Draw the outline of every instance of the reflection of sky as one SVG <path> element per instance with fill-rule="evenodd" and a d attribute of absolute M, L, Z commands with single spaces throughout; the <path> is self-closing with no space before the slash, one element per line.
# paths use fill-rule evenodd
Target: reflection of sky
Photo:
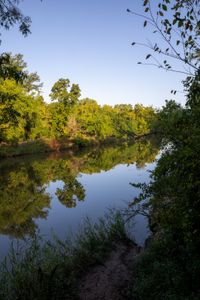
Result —
<path fill-rule="evenodd" d="M 86 193 L 85 201 L 77 201 L 77 206 L 74 208 L 67 208 L 62 204 L 59 201 L 55 195 L 57 188 L 63 189 L 63 182 L 61 181 L 51 182 L 45 190 L 52 196 L 51 206 L 47 220 L 39 219 L 40 220 L 35 220 L 40 229 L 40 233 L 47 238 L 51 237 L 52 231 L 61 238 L 65 238 L 68 232 L 75 232 L 80 225 L 81 221 L 87 216 L 94 220 L 96 220 L 105 214 L 107 208 L 117 208 L 126 207 L 126 203 L 134 198 L 138 193 L 138 189 L 132 187 L 129 183 L 147 182 L 149 178 L 149 174 L 148 169 L 153 169 L 154 164 L 149 164 L 145 169 L 139 169 L 134 165 L 119 165 L 110 171 L 93 174 L 80 174 L 78 178 L 79 182 L 84 186 Z M 146 226 L 148 224 L 143 216 L 137 217 L 134 232 L 130 236 L 134 235 L 136 240 L 139 244 L 143 244 L 144 240 L 148 234 Z"/>
<path fill-rule="evenodd" d="M 34 221 L 38 227 L 41 235 L 46 239 L 52 238 L 52 233 L 55 233 L 58 237 L 62 239 L 66 238 L 68 233 L 75 233 L 86 216 L 95 221 L 106 213 L 109 208 L 123 208 L 127 207 L 127 202 L 131 201 L 134 197 L 138 195 L 139 190 L 128 183 L 148 182 L 149 178 L 149 172 L 146 170 L 152 170 L 156 164 L 152 163 L 141 169 L 137 168 L 135 164 L 132 165 L 120 164 L 108 171 L 101 171 L 100 173 L 88 174 L 80 173 L 77 178 L 83 186 L 85 190 L 85 201 L 77 201 L 77 206 L 72 208 L 68 208 L 59 201 L 56 195 L 56 191 L 59 187 L 61 190 L 64 186 L 63 181 L 53 181 L 46 185 L 46 192 L 50 194 L 51 200 L 50 209 L 48 209 L 48 215 L 46 219 L 34 219 Z M 142 245 L 148 235 L 147 220 L 142 216 L 138 216 L 135 220 L 135 225 L 131 231 L 131 237 L 135 238 L 136 242 Z M 0 235 L 0 259 L 7 253 L 10 243 L 17 240 L 4 235 Z"/>

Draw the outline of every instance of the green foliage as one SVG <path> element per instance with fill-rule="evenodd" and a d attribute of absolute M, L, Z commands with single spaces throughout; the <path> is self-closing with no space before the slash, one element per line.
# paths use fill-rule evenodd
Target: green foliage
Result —
<path fill-rule="evenodd" d="M 80 100 L 81 92 L 78 84 L 74 84 L 70 85 L 69 79 L 60 79 L 52 86 L 50 97 L 53 102 L 49 104 L 45 103 L 40 93 L 41 84 L 37 73 L 29 73 L 25 62 L 22 55 L 18 54 L 13 56 L 9 53 L 3 53 L 0 58 L 0 142 L 14 143 L 45 138 L 59 139 L 64 137 L 73 140 L 77 145 L 82 146 L 89 145 L 96 141 L 102 141 L 113 138 L 118 139 L 126 139 L 138 137 L 151 133 L 155 129 L 153 125 L 158 117 L 152 107 L 144 107 L 138 104 L 133 108 L 132 105 L 116 105 L 114 108 L 108 105 L 100 106 L 95 100 L 87 98 Z"/>
<path fill-rule="evenodd" d="M 45 115 L 46 111 L 44 102 L 41 96 L 34 97 L 26 92 L 22 86 L 18 84 L 13 80 L 9 79 L 4 80 L 0 80 L 0 137 L 1 141 L 14 142 L 20 141 L 24 141 L 30 139 L 35 139 L 43 136 L 47 134 L 45 126 L 47 122 L 45 119 Z"/>
<path fill-rule="evenodd" d="M 157 117 L 155 111 L 152 107 L 144 107 L 144 106 L 140 104 L 135 104 L 134 108 L 130 105 L 117 105 L 114 107 L 117 113 L 115 120 L 115 126 L 119 132 L 120 133 L 125 135 L 134 137 L 146 135 L 154 131 L 154 124 L 156 121 Z"/>
<path fill-rule="evenodd" d="M 200 275 L 200 260 L 199 255 L 195 255 L 189 248 L 181 246 L 172 236 L 164 234 L 166 236 L 159 237 L 150 242 L 146 251 L 141 256 L 137 265 L 136 274 L 136 279 L 134 293 L 134 299 L 139 300 L 160 300 L 164 299 L 171 300 L 198 300 L 200 297 L 199 279 Z"/>
<path fill-rule="evenodd" d="M 13 80 L 15 80 L 17 84 L 21 84 L 27 93 L 28 92 L 35 93 L 39 93 L 42 86 L 41 82 L 40 84 L 40 79 L 37 73 L 29 73 L 27 69 L 27 64 L 24 62 L 23 57 L 21 54 L 19 54 L 12 56 L 11 53 L 2 53 L 0 56 L 0 78 L 4 80 L 8 79 Z"/>
<path fill-rule="evenodd" d="M 200 275 L 199 271 L 200 255 L 199 257 L 200 237 L 200 224 L 199 220 L 200 202 L 200 190 L 199 179 L 200 169 L 199 156 L 200 134 L 200 111 L 199 106 L 200 96 L 199 73 L 197 72 L 196 77 L 189 86 L 187 105 L 184 109 L 173 101 L 169 101 L 160 113 L 161 123 L 165 137 L 165 140 L 168 144 L 163 152 L 155 170 L 152 174 L 152 179 L 149 186 L 143 185 L 143 192 L 137 200 L 142 201 L 147 198 L 149 199 L 148 206 L 150 214 L 150 226 L 155 235 L 154 241 L 150 244 L 144 257 L 139 265 L 138 278 L 136 286 L 136 291 L 139 299 L 199 299 L 200 293 L 198 280 Z M 148 295 L 153 286 L 155 292 L 151 293 L 152 298 Z"/>
<path fill-rule="evenodd" d="M 59 102 L 64 104 L 64 107 L 68 108 L 72 107 L 76 104 L 77 104 L 81 95 L 81 92 L 79 86 L 76 84 L 72 84 L 70 91 L 68 91 L 68 88 L 70 88 L 70 83 L 69 79 L 65 79 L 61 78 L 53 85 L 51 92 L 50 97 L 52 101 L 56 100 Z"/>

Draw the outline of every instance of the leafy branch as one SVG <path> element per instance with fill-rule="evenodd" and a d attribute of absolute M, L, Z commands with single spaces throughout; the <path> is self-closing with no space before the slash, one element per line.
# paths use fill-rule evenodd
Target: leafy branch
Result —
<path fill-rule="evenodd" d="M 171 4 L 170 0 L 164 0 L 158 3 L 156 12 L 153 12 L 151 0 L 143 0 L 144 11 L 144 15 L 129 9 L 126 11 L 145 20 L 142 26 L 147 27 L 149 24 L 153 29 L 153 33 L 159 35 L 164 43 L 162 46 L 156 42 L 157 43 L 151 43 L 133 42 L 132 45 L 144 46 L 151 51 L 145 57 L 146 60 L 150 59 L 154 61 L 149 63 L 137 62 L 140 64 L 154 66 L 168 71 L 182 73 L 190 76 L 194 76 L 195 72 L 200 68 L 200 43 L 199 39 L 200 35 L 200 23 L 199 19 L 200 13 L 200 2 L 197 0 L 177 0 Z M 188 68 L 178 70 L 172 67 L 171 61 L 169 64 L 169 59 L 176 59 Z M 166 58 L 160 60 L 155 57 L 155 54 L 160 54 Z"/>

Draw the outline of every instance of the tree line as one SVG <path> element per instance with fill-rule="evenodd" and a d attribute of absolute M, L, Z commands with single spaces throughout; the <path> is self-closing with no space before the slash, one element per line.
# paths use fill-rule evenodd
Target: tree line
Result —
<path fill-rule="evenodd" d="M 95 100 L 87 98 L 81 100 L 81 90 L 78 84 L 71 84 L 69 79 L 61 78 L 53 85 L 50 95 L 51 103 L 46 103 L 41 93 L 42 85 L 39 77 L 37 73 L 31 73 L 27 70 L 27 66 L 21 54 L 13 55 L 9 53 L 4 53 L 0 55 L 0 142 L 13 143 L 46 138 L 52 138 L 57 139 L 65 137 L 79 141 L 79 142 L 93 139 L 100 140 L 104 140 L 111 137 L 118 138 L 124 138 L 144 135 L 150 133 L 155 125 L 156 117 L 156 112 L 151 106 L 145 107 L 139 103 L 134 106 L 127 104 L 120 104 L 113 107 L 109 105 L 100 106 Z"/>

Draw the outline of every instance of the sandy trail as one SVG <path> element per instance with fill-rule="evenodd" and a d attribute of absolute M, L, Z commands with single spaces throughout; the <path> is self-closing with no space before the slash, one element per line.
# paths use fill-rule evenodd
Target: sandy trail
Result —
<path fill-rule="evenodd" d="M 105 264 L 95 266 L 82 278 L 80 286 L 80 300 L 111 300 L 134 299 L 127 294 L 129 286 L 133 287 L 134 281 L 134 276 L 135 262 L 141 249 L 131 242 L 129 243 L 119 243 L 115 249 L 111 253 L 104 263 Z"/>

